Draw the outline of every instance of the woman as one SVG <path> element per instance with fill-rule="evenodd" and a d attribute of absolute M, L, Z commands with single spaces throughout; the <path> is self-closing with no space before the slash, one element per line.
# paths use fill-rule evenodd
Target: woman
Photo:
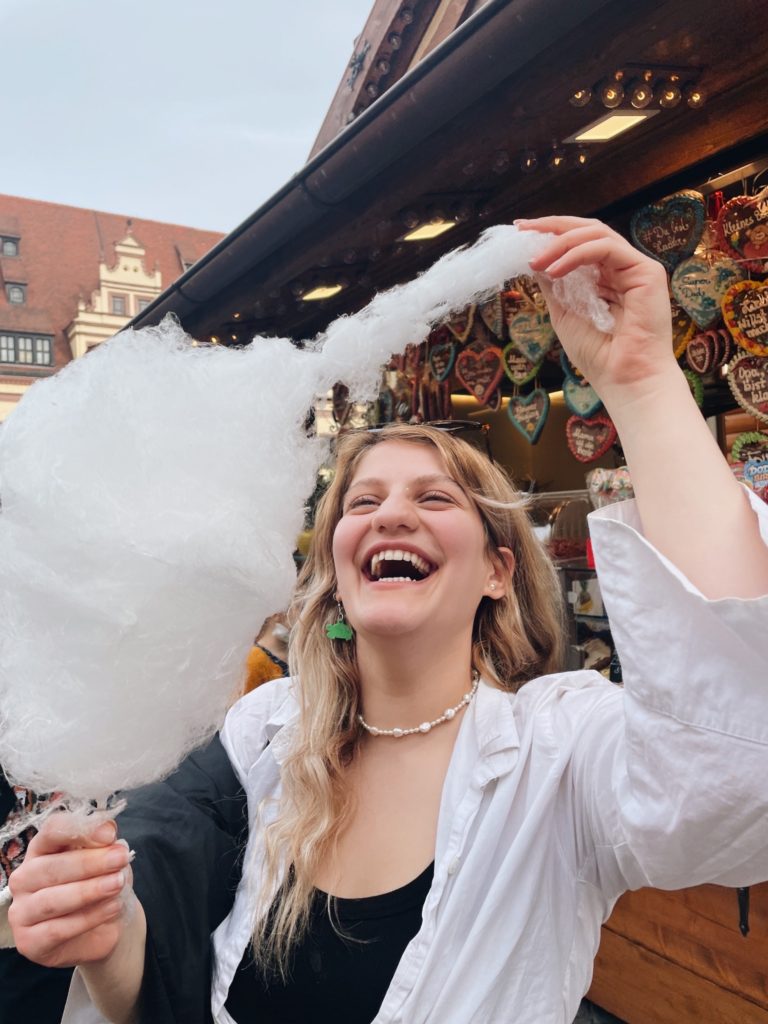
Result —
<path fill-rule="evenodd" d="M 318 516 L 313 551 L 300 581 L 292 653 L 298 678 L 264 686 L 235 705 L 222 732 L 223 745 L 248 798 L 252 825 L 234 909 L 215 932 L 212 1010 L 215 1021 L 313 1021 L 568 1024 L 589 981 L 601 923 L 622 891 L 648 884 L 671 888 L 711 881 L 743 886 L 768 877 L 768 828 L 762 780 L 768 768 L 768 693 L 765 688 L 768 556 L 755 509 L 731 475 L 674 362 L 665 271 L 599 222 L 554 216 L 518 226 L 555 235 L 531 267 L 539 276 L 559 338 L 599 393 L 618 427 L 638 499 L 592 516 L 592 534 L 605 597 L 624 668 L 625 692 L 592 673 L 557 674 L 558 608 L 552 571 L 532 537 L 514 493 L 499 472 L 461 443 L 433 431 L 410 428 L 351 437 L 342 449 L 336 477 Z M 11 920 L 20 950 L 41 962 L 80 964 L 70 1020 L 86 990 L 110 1021 L 136 1021 L 156 968 L 153 911 L 130 895 L 127 852 L 108 823 L 83 842 L 63 815 L 43 829 L 14 877 Z M 617 324 L 604 335 L 555 301 L 552 283 L 577 267 L 593 266 Z"/>

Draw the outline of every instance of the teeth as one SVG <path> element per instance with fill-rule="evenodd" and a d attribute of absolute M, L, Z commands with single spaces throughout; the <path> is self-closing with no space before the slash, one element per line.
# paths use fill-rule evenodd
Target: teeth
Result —
<path fill-rule="evenodd" d="M 399 549 L 391 549 L 376 553 L 371 559 L 370 568 L 371 575 L 376 576 L 380 576 L 380 566 L 382 561 L 389 560 L 405 561 L 409 562 L 415 566 L 423 576 L 427 576 L 430 572 L 431 567 L 425 560 L 415 553 Z M 396 578 L 402 579 L 407 577 Z"/>

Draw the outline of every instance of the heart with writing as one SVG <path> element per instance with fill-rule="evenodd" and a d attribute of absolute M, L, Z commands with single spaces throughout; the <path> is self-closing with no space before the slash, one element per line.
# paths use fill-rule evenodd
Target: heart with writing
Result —
<path fill-rule="evenodd" d="M 729 364 L 727 379 L 733 396 L 742 409 L 764 422 L 768 422 L 768 360 L 755 355 L 744 355 Z"/>
<path fill-rule="evenodd" d="M 526 383 L 533 379 L 540 370 L 541 362 L 533 363 L 515 348 L 514 344 L 510 343 L 503 350 L 503 361 L 504 371 L 512 382 L 518 386 Z"/>
<path fill-rule="evenodd" d="M 704 385 L 701 377 L 698 373 L 685 369 L 683 373 L 689 386 L 692 395 L 697 405 L 702 408 L 704 399 Z"/>
<path fill-rule="evenodd" d="M 756 492 L 759 497 L 768 502 L 768 458 L 757 459 L 751 458 L 744 463 L 743 478 L 744 482 L 752 489 Z"/>
<path fill-rule="evenodd" d="M 480 402 L 485 404 L 496 389 L 503 374 L 503 358 L 502 351 L 493 345 L 475 348 L 467 348 L 460 353 L 455 362 L 455 374 L 465 388 Z"/>
<path fill-rule="evenodd" d="M 717 348 L 714 338 L 714 332 L 696 334 L 689 342 L 685 352 L 685 360 L 689 368 L 697 374 L 704 375 L 713 370 Z"/>
<path fill-rule="evenodd" d="M 768 284 L 749 280 L 734 284 L 724 296 L 722 307 L 725 323 L 734 341 L 741 347 L 751 354 L 764 357 L 768 356 Z"/>
<path fill-rule="evenodd" d="M 536 388 L 527 396 L 512 396 L 507 407 L 507 413 L 511 423 L 532 446 L 538 441 L 547 419 L 550 407 L 550 400 L 549 395 L 544 389 Z"/>
<path fill-rule="evenodd" d="M 555 333 L 551 324 L 549 314 L 544 310 L 529 308 L 519 309 L 507 319 L 510 342 L 514 348 L 533 363 L 541 361 L 552 346 L 555 340 Z"/>
<path fill-rule="evenodd" d="M 746 461 L 750 459 L 768 460 L 768 434 L 757 431 L 748 431 L 739 434 L 734 440 L 731 451 L 733 458 L 739 461 Z"/>
<path fill-rule="evenodd" d="M 498 338 L 502 338 L 504 333 L 504 314 L 501 294 L 496 294 L 490 299 L 478 305 L 478 312 L 482 321 L 491 332 Z"/>
<path fill-rule="evenodd" d="M 738 196 L 725 203 L 718 214 L 717 231 L 721 248 L 738 258 L 752 261 L 747 264 L 749 269 L 762 273 L 764 266 L 763 261 L 768 259 L 768 187 L 755 196 Z"/>
<path fill-rule="evenodd" d="M 456 356 L 456 344 L 452 341 L 442 341 L 431 346 L 429 350 L 429 362 L 430 370 L 434 379 L 440 382 L 445 381 L 450 375 L 453 368 Z"/>
<path fill-rule="evenodd" d="M 588 418 L 597 412 L 602 407 L 602 401 L 592 387 L 585 381 L 566 375 L 563 385 L 564 400 L 570 411 L 581 418 Z"/>
<path fill-rule="evenodd" d="M 700 193 L 690 190 L 682 190 L 638 210 L 632 218 L 630 229 L 633 240 L 639 249 L 659 261 L 671 272 L 680 261 L 693 254 L 701 238 L 704 227 L 706 210 L 704 198 Z"/>
<path fill-rule="evenodd" d="M 596 460 L 608 451 L 617 439 L 617 433 L 613 422 L 606 413 L 600 413 L 586 420 L 575 415 L 569 418 L 566 423 L 566 436 L 569 449 L 574 457 L 581 462 L 588 463 Z"/>
<path fill-rule="evenodd" d="M 679 263 L 672 274 L 671 283 L 671 291 L 678 304 L 685 310 L 698 327 L 706 329 L 718 322 L 722 315 L 721 307 L 723 299 L 730 287 L 736 283 L 744 280 L 746 273 L 740 265 L 728 257 L 712 257 L 692 256 Z"/>
<path fill-rule="evenodd" d="M 455 314 L 444 323 L 459 342 L 464 343 L 467 339 L 472 328 L 474 321 L 476 307 L 473 303 L 460 313 Z"/>
<path fill-rule="evenodd" d="M 675 358 L 680 358 L 684 353 L 690 340 L 696 333 L 696 326 L 688 314 L 674 301 L 671 303 L 672 315 L 673 347 Z"/>

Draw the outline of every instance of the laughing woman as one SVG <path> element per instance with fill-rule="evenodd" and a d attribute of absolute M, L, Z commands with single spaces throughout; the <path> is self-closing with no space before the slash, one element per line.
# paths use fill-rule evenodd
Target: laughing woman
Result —
<path fill-rule="evenodd" d="M 78 964 L 65 1020 L 92 1021 L 95 1005 L 108 1021 L 192 1021 L 364 1024 L 569 1024 L 588 985 L 602 922 L 623 890 L 649 885 L 672 889 L 710 881 L 743 886 L 768 878 L 768 822 L 764 780 L 768 774 L 768 546 L 768 512 L 735 483 L 674 361 L 665 271 L 599 222 L 557 217 L 519 225 L 554 236 L 531 268 L 539 274 L 557 334 L 600 395 L 619 430 L 638 500 L 592 514 L 591 527 L 601 584 L 624 671 L 624 691 L 591 672 L 560 673 L 560 604 L 554 570 L 534 538 L 518 496 L 501 472 L 465 443 L 428 428 L 403 427 L 346 436 L 339 445 L 337 473 L 318 514 L 314 544 L 298 585 L 291 655 L 294 679 L 272 682 L 241 700 L 229 714 L 221 736 L 232 787 L 246 791 L 250 823 L 241 879 L 231 909 L 214 933 L 209 1007 L 189 999 L 200 974 L 175 947 L 190 910 L 222 872 L 215 856 L 178 896 L 191 844 L 137 845 L 136 896 L 125 876 L 128 855 L 109 825 L 88 842 L 76 839 L 64 815 L 48 822 L 13 879 L 10 917 L 19 950 L 44 964 Z M 603 334 L 556 302 L 551 283 L 584 265 L 598 268 L 600 290 L 616 317 L 613 333 Z M 167 878 L 179 904 L 172 911 L 147 895 L 153 872 Z"/>

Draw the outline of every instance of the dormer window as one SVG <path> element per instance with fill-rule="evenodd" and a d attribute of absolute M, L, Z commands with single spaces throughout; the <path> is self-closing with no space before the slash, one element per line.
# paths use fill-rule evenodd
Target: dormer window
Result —
<path fill-rule="evenodd" d="M 9 236 L 0 236 L 0 251 L 3 257 L 15 257 L 19 255 L 19 243 L 20 239 L 17 237 Z"/>
<path fill-rule="evenodd" d="M 26 300 L 26 285 L 15 283 L 6 283 L 6 293 L 9 303 L 16 305 L 23 305 Z"/>

